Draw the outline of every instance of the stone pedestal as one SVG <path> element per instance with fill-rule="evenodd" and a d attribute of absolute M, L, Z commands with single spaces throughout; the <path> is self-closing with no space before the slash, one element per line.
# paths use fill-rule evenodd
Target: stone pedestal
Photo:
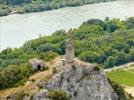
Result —
<path fill-rule="evenodd" d="M 74 56 L 75 58 L 74 54 L 74 50 L 72 42 L 71 31 L 70 29 L 70 31 L 66 33 L 67 37 L 65 51 L 65 59 L 66 63 L 70 64 L 70 63 L 74 62 Z"/>

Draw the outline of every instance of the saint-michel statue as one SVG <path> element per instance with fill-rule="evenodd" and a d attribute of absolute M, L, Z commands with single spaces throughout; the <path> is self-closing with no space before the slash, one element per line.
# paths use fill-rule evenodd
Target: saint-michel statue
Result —
<path fill-rule="evenodd" d="M 66 38 L 66 43 L 65 47 L 66 45 L 65 50 L 65 57 L 66 63 L 69 63 L 67 64 L 74 62 L 74 50 L 72 42 L 72 29 L 70 29 L 66 34 L 67 40 Z"/>

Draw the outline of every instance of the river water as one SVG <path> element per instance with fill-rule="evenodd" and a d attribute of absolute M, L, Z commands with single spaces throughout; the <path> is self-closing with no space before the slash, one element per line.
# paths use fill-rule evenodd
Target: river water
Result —
<path fill-rule="evenodd" d="M 71 7 L 63 8 L 56 10 L 46 11 L 37 13 L 21 14 L 15 14 L 3 17 L 0 17 L 0 51 L 8 47 L 12 47 L 12 48 L 21 46 L 28 40 L 29 40 L 40 37 L 38 36 L 40 35 L 49 35 L 55 31 L 61 29 L 77 28 L 78 27 L 82 24 L 81 23 L 89 19 L 94 18 L 105 19 L 103 18 L 108 17 L 112 18 L 114 17 L 118 18 L 125 19 L 131 16 L 134 16 L 134 0 L 119 0 L 121 1 L 108 2 L 106 3 L 92 4 L 76 7 Z"/>

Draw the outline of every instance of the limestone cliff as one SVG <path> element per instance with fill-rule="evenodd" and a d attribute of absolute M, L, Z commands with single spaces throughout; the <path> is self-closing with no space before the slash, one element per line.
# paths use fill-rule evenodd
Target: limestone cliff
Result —
<path fill-rule="evenodd" d="M 104 72 L 103 69 L 100 68 L 100 69 L 91 64 L 83 62 L 77 59 L 75 59 L 73 63 L 69 64 L 66 64 L 59 67 L 57 67 L 57 72 L 47 83 L 43 84 L 43 89 L 38 92 L 34 95 L 33 100 L 49 100 L 48 96 L 47 96 L 49 91 L 56 89 L 60 89 L 65 91 L 71 96 L 71 100 L 118 100 L 118 96 L 117 95 L 113 90 L 109 83 L 108 82 Z"/>

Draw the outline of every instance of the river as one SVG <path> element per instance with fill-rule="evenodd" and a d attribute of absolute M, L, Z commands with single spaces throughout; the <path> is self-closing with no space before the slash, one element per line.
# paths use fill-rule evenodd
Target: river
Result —
<path fill-rule="evenodd" d="M 1 17 L 0 18 L 0 51 L 8 47 L 12 47 L 12 48 L 21 46 L 28 40 L 29 40 L 40 37 L 38 36 L 41 35 L 49 35 L 55 31 L 61 29 L 77 28 L 78 27 L 82 24 L 81 23 L 89 19 L 94 18 L 104 19 L 106 17 L 114 18 L 113 17 L 124 19 L 134 15 L 134 0 L 119 0 L 121 1 L 108 2 L 106 3 L 92 4 L 76 7 L 68 7 L 54 10 L 41 12 L 36 13 L 20 14 L 15 14 L 7 16 Z"/>

